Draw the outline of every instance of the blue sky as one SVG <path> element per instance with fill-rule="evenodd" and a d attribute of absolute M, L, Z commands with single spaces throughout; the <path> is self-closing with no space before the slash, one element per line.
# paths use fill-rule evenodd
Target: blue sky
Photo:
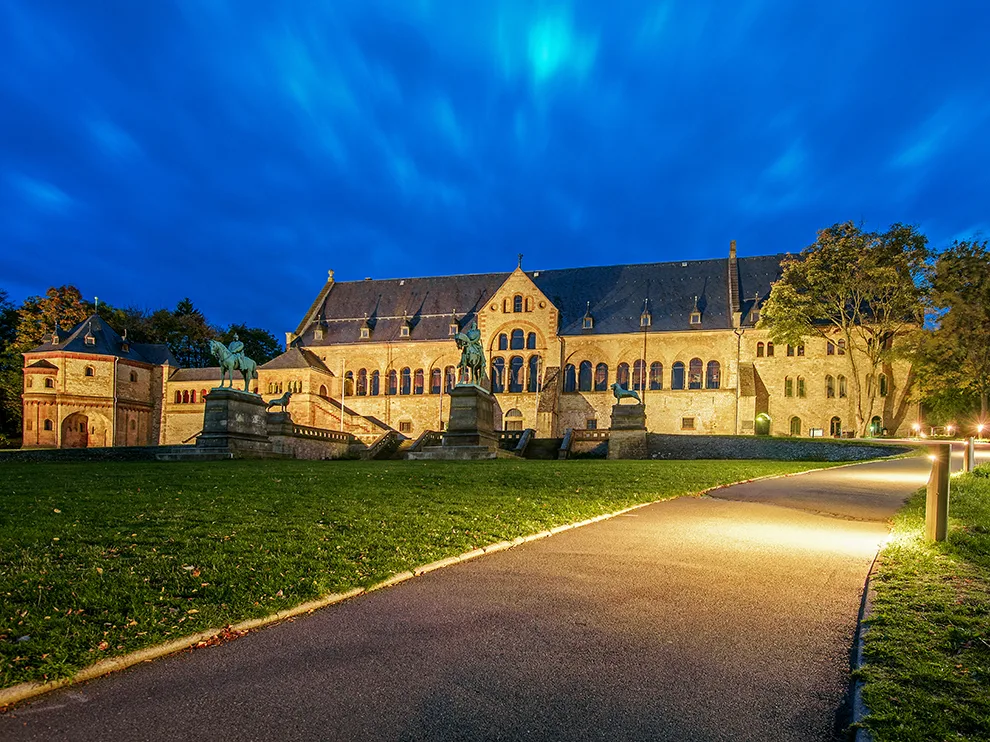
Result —
<path fill-rule="evenodd" d="M 214 323 L 245 322 L 277 333 L 294 328 L 332 268 L 339 280 L 512 270 L 521 251 L 527 270 L 724 256 L 734 238 L 742 255 L 800 251 L 823 226 L 851 219 L 873 230 L 899 221 L 918 225 L 936 247 L 990 231 L 990 4 L 982 1 L 667 2 L 326 1 L 163 0 L 103 2 L 0 0 L 0 284 L 16 301 L 66 282 L 118 306 L 171 307 L 187 295 Z"/>

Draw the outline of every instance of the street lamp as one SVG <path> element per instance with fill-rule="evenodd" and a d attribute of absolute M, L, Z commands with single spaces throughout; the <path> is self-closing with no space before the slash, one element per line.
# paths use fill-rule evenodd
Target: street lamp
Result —
<path fill-rule="evenodd" d="M 918 437 L 920 432 L 920 423 L 915 422 L 917 423 L 912 424 L 912 428 L 915 437 Z"/>
<path fill-rule="evenodd" d="M 983 423 L 979 423 L 977 426 L 977 430 L 978 438 L 982 439 L 983 435 L 984 425 Z"/>

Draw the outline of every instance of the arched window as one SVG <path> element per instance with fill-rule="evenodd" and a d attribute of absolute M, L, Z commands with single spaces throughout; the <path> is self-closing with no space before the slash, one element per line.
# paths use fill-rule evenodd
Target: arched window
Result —
<path fill-rule="evenodd" d="M 521 411 L 515 407 L 506 412 L 504 416 L 503 429 L 507 431 L 519 431 L 523 430 L 523 416 Z"/>
<path fill-rule="evenodd" d="M 646 377 L 646 365 L 644 359 L 637 359 L 633 365 L 633 377 L 632 379 L 633 389 L 637 391 L 642 391 L 645 389 Z"/>
<path fill-rule="evenodd" d="M 53 421 L 49 419 L 45 419 L 43 423 L 43 429 L 46 431 L 52 431 L 54 426 L 53 425 Z"/>
<path fill-rule="evenodd" d="M 511 334 L 510 345 L 510 349 L 515 350 L 524 349 L 524 334 L 522 329 L 514 329 Z"/>
<path fill-rule="evenodd" d="M 688 389 L 701 389 L 703 382 L 703 361 L 699 358 L 694 358 L 689 362 L 688 385 Z"/>
<path fill-rule="evenodd" d="M 889 389 L 888 384 L 888 379 L 887 374 L 881 373 L 878 378 L 878 389 L 880 397 L 887 397 Z"/>
<path fill-rule="evenodd" d="M 767 357 L 774 357 L 774 346 L 773 342 L 767 341 L 766 352 Z"/>
<path fill-rule="evenodd" d="M 456 374 L 456 370 L 454 366 L 447 366 L 445 369 L 445 391 L 450 392 L 457 383 Z"/>
<path fill-rule="evenodd" d="M 650 385 L 650 390 L 663 390 L 663 365 L 659 362 L 653 362 L 650 367 L 650 377 L 649 381 Z"/>
<path fill-rule="evenodd" d="M 379 370 L 375 370 L 371 372 L 369 392 L 370 396 L 379 396 L 381 389 L 381 375 Z"/>
<path fill-rule="evenodd" d="M 790 434 L 793 436 L 801 436 L 802 424 L 800 417 L 795 416 L 790 419 Z"/>
<path fill-rule="evenodd" d="M 526 349 L 536 349 L 537 341 L 536 333 L 532 332 L 527 334 L 526 341 Z"/>
<path fill-rule="evenodd" d="M 833 416 L 830 421 L 830 436 L 838 438 L 841 437 L 841 420 L 838 416 Z"/>
<path fill-rule="evenodd" d="M 683 362 L 678 361 L 673 364 L 671 374 L 671 390 L 683 390 L 685 387 L 685 366 Z"/>
<path fill-rule="evenodd" d="M 181 391 L 177 390 L 176 389 L 174 403 L 178 404 L 182 402 L 182 398 Z"/>
<path fill-rule="evenodd" d="M 515 295 L 513 298 L 513 312 L 518 313 L 523 312 L 523 297 L 520 295 Z"/>
<path fill-rule="evenodd" d="M 205 402 L 205 398 L 207 395 L 207 390 L 203 389 L 200 392 L 200 400 L 201 402 Z"/>
<path fill-rule="evenodd" d="M 412 376 L 410 367 L 405 367 L 401 369 L 400 376 L 400 382 L 399 395 L 409 395 L 411 391 L 411 382 Z"/>
<path fill-rule="evenodd" d="M 533 300 L 531 296 L 527 296 L 525 300 L 525 312 L 533 312 Z"/>
<path fill-rule="evenodd" d="M 182 403 L 187 404 L 185 403 L 189 403 L 189 394 L 188 390 L 183 390 L 182 395 Z"/>
<path fill-rule="evenodd" d="M 44 387 L 50 389 L 55 389 L 55 382 L 53 378 L 47 377 L 44 383 Z"/>
<path fill-rule="evenodd" d="M 797 396 L 801 398 L 806 397 L 806 385 L 804 377 L 799 376 L 797 379 Z"/>
<path fill-rule="evenodd" d="M 879 436 L 884 435 L 883 422 L 880 416 L 872 416 L 869 428 L 869 434 L 872 436 Z"/>
<path fill-rule="evenodd" d="M 790 377 L 785 377 L 784 384 L 784 397 L 793 397 L 793 379 Z"/>
<path fill-rule="evenodd" d="M 522 356 L 514 356 L 510 358 L 509 369 L 509 377 L 508 392 L 513 393 L 523 392 L 523 368 L 524 362 Z"/>
<path fill-rule="evenodd" d="M 835 398 L 835 387 L 834 378 L 830 375 L 826 375 L 825 380 L 825 386 L 826 398 Z"/>
<path fill-rule="evenodd" d="M 319 396 L 324 399 L 328 398 L 328 391 L 326 386 L 325 385 L 321 385 L 319 389 Z"/>
<path fill-rule="evenodd" d="M 352 370 L 345 371 L 344 380 L 344 394 L 347 396 L 354 396 L 354 374 Z M 290 390 L 292 387 L 293 382 L 290 382 Z"/>
<path fill-rule="evenodd" d="M 500 393 L 504 391 L 505 385 L 505 360 L 501 357 L 496 357 L 492 363 L 491 383 L 493 393 Z"/>
<path fill-rule="evenodd" d="M 197 391 L 193 390 L 190 393 L 190 403 L 196 404 L 196 392 Z"/>
<path fill-rule="evenodd" d="M 438 394 L 441 392 L 442 382 L 442 372 L 440 368 L 436 367 L 431 370 L 430 394 Z"/>
<path fill-rule="evenodd" d="M 129 375 L 129 379 L 131 383 L 137 382 L 138 380 L 138 376 L 136 372 L 132 370 Z"/>
<path fill-rule="evenodd" d="M 574 364 L 567 364 L 564 371 L 563 392 L 568 393 L 576 392 L 576 370 Z"/>
<path fill-rule="evenodd" d="M 604 363 L 599 363 L 596 367 L 595 371 L 594 388 L 595 391 L 608 391 L 608 366 Z"/>
<path fill-rule="evenodd" d="M 713 360 L 708 362 L 706 372 L 706 389 L 720 389 L 720 365 L 718 361 Z"/>
<path fill-rule="evenodd" d="M 837 345 L 837 349 L 838 355 L 844 355 L 846 351 L 846 341 L 843 339 L 838 341 Z"/>
<path fill-rule="evenodd" d="M 527 386 L 527 392 L 535 392 L 538 390 L 539 376 L 539 356 L 533 354 L 529 359 L 528 363 Z"/>
<path fill-rule="evenodd" d="M 846 378 L 842 375 L 837 376 L 838 384 L 838 394 L 839 398 L 847 398 L 847 389 Z"/>
<path fill-rule="evenodd" d="M 85 367 L 85 376 L 88 377 L 94 377 L 95 375 L 95 371 L 94 367 L 90 366 L 86 366 L 88 367 Z"/>
<path fill-rule="evenodd" d="M 362 368 L 358 370 L 357 379 L 356 392 L 357 396 L 367 396 L 367 369 Z"/>
<path fill-rule="evenodd" d="M 591 391 L 592 387 L 592 365 L 590 361 L 581 361 L 578 379 L 578 390 L 584 392 Z"/>
<path fill-rule="evenodd" d="M 398 392 L 398 376 L 396 370 L 394 368 L 388 372 L 387 383 L 387 395 L 396 395 Z"/>
<path fill-rule="evenodd" d="M 756 357 L 764 357 L 765 349 L 764 341 L 763 343 L 762 341 L 757 343 L 756 350 Z"/>
<path fill-rule="evenodd" d="M 422 395 L 424 392 L 424 369 L 417 369 L 414 374 L 413 393 L 417 395 Z"/>
<path fill-rule="evenodd" d="M 827 341 L 826 348 L 826 354 L 831 356 L 835 354 L 835 344 L 831 341 Z"/>
<path fill-rule="evenodd" d="M 630 373 L 629 365 L 624 362 L 617 365 L 616 382 L 624 389 L 629 389 Z"/>
<path fill-rule="evenodd" d="M 130 418 L 129 423 L 129 427 L 131 431 L 136 430 L 136 420 Z"/>
<path fill-rule="evenodd" d="M 498 337 L 498 350 L 503 351 L 508 349 L 508 336 L 504 333 L 500 333 Z"/>

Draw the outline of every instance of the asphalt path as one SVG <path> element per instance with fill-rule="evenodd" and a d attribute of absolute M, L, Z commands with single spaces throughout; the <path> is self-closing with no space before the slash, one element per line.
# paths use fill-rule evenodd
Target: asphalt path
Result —
<path fill-rule="evenodd" d="M 0 717 L 0 740 L 670 740 L 833 740 L 848 684 L 849 657 L 864 580 L 887 530 L 886 519 L 928 478 L 929 460 L 916 456 L 734 486 L 700 498 L 682 498 L 641 508 L 625 515 L 440 570 L 214 647 L 183 653 L 50 694 Z"/>

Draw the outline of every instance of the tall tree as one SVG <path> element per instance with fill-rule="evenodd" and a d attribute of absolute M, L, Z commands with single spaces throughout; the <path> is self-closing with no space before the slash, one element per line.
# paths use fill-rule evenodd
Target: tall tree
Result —
<path fill-rule="evenodd" d="M 0 289 L 0 447 L 18 445 L 22 412 L 21 397 L 22 385 L 22 364 L 20 354 L 15 346 L 18 312 L 5 290 Z"/>
<path fill-rule="evenodd" d="M 152 342 L 166 343 L 181 367 L 206 367 L 215 362 L 210 353 L 208 342 L 219 334 L 217 328 L 209 324 L 201 312 L 193 306 L 192 301 L 186 298 L 179 302 L 174 311 L 162 309 L 154 312 L 147 318 L 147 324 L 144 331 Z"/>
<path fill-rule="evenodd" d="M 68 330 L 88 317 L 93 311 L 93 306 L 82 298 L 81 292 L 74 286 L 50 287 L 45 295 L 28 297 L 18 311 L 19 318 L 17 327 L 16 346 L 23 351 L 40 344 L 46 335 L 52 333 L 57 323 L 63 330 Z"/>
<path fill-rule="evenodd" d="M 273 359 L 282 353 L 282 346 L 276 337 L 266 330 L 259 328 L 252 328 L 242 324 L 232 324 L 217 337 L 222 343 L 229 344 L 236 334 L 244 345 L 244 353 L 260 365 Z"/>
<path fill-rule="evenodd" d="M 920 347 L 919 370 L 923 392 L 932 397 L 939 397 L 948 388 L 979 398 L 981 421 L 986 422 L 990 409 L 990 253 L 987 242 L 957 241 L 948 249 L 939 254 L 929 268 L 930 299 L 936 326 L 923 340 Z"/>
<path fill-rule="evenodd" d="M 928 255 L 927 238 L 911 226 L 896 224 L 885 232 L 864 232 L 852 222 L 836 224 L 820 231 L 816 241 L 795 258 L 783 261 L 782 272 L 761 312 L 760 327 L 767 328 L 775 342 L 797 344 L 807 337 L 819 337 L 834 342 L 841 339 L 849 351 L 844 357 L 848 367 L 858 435 L 866 435 L 875 408 L 878 384 L 863 381 L 877 378 L 878 372 L 894 358 L 894 340 L 916 330 L 923 322 L 923 272 Z M 911 381 L 910 373 L 904 382 L 905 392 Z"/>

